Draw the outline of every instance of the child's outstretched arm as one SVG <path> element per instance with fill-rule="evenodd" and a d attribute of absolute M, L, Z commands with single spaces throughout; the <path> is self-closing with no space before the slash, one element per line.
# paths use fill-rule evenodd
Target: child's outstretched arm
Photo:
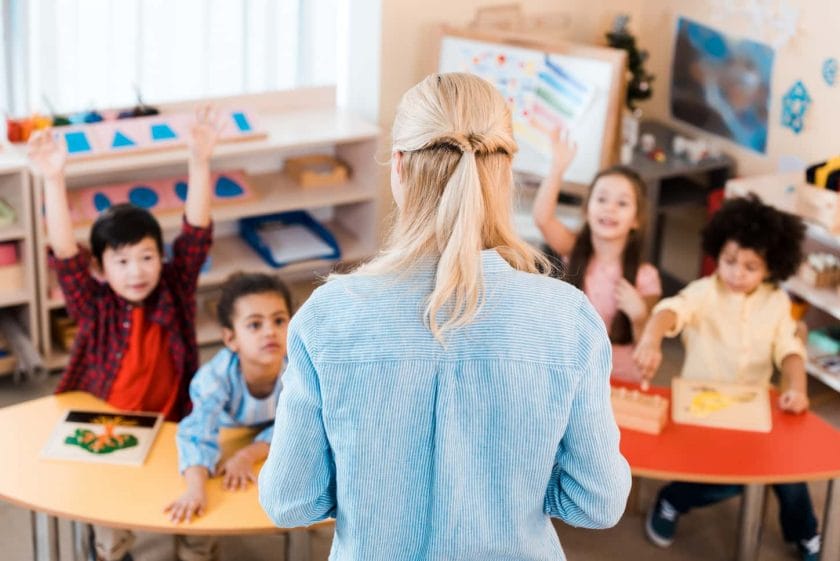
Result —
<path fill-rule="evenodd" d="M 210 208 L 211 196 L 210 173 L 210 160 L 221 130 L 219 113 L 217 109 L 209 105 L 205 105 L 196 110 L 196 121 L 192 128 L 189 143 L 189 159 L 188 166 L 189 174 L 187 195 L 185 203 L 185 216 L 188 223 L 193 226 L 206 227 L 210 224 Z"/>
<path fill-rule="evenodd" d="M 673 330 L 677 323 L 677 315 L 673 310 L 663 309 L 654 314 L 652 318 L 648 321 L 634 351 L 633 356 L 642 376 L 643 380 L 651 380 L 662 362 L 661 344 L 665 334 Z"/>
<path fill-rule="evenodd" d="M 203 515 L 207 506 L 207 498 L 205 486 L 210 474 L 205 466 L 191 466 L 184 470 L 184 475 L 187 485 L 187 490 L 177 499 L 165 507 L 164 512 L 168 512 L 170 520 L 172 523 L 191 522 L 193 515 L 197 517 Z"/>
<path fill-rule="evenodd" d="M 563 256 L 569 255 L 575 242 L 576 234 L 567 228 L 555 215 L 564 175 L 568 167 L 575 157 L 577 150 L 577 144 L 570 139 L 568 133 L 561 134 L 558 128 L 552 133 L 553 159 L 549 173 L 543 181 L 535 197 L 532 213 L 536 224 L 540 230 L 548 246 L 557 254 Z"/>
<path fill-rule="evenodd" d="M 269 443 L 262 441 L 256 441 L 238 451 L 222 465 L 220 472 L 223 477 L 223 487 L 228 490 L 244 490 L 252 483 L 256 483 L 256 476 L 253 471 L 254 465 L 268 457 Z"/>
<path fill-rule="evenodd" d="M 793 353 L 788 355 L 782 360 L 781 367 L 781 394 L 779 398 L 779 405 L 782 410 L 796 414 L 805 412 L 809 407 L 809 400 L 807 396 L 807 377 L 804 360 L 799 354 Z"/>
<path fill-rule="evenodd" d="M 73 226 L 68 204 L 64 173 L 64 168 L 66 160 L 66 149 L 63 144 L 55 140 L 51 129 L 35 131 L 29 142 L 29 158 L 35 168 L 44 178 L 44 197 L 45 217 L 48 239 L 54 255 L 60 259 L 68 259 L 74 257 L 78 252 L 78 248 L 73 231 Z"/>

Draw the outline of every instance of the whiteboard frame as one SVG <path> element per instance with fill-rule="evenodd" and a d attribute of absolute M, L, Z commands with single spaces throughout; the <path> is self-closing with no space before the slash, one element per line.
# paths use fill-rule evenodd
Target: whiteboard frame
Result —
<path fill-rule="evenodd" d="M 532 33 L 501 30 L 497 29 L 487 30 L 464 28 L 441 24 L 438 28 L 438 34 L 433 59 L 435 66 L 431 73 L 437 73 L 439 67 L 441 46 L 445 37 L 451 37 L 499 44 L 505 46 L 529 49 L 573 57 L 593 59 L 608 63 L 611 67 L 611 84 L 607 95 L 608 101 L 600 155 L 599 170 L 618 163 L 619 143 L 621 137 L 619 131 L 621 112 L 626 89 L 625 73 L 627 65 L 627 53 L 623 50 L 603 46 L 587 45 L 552 39 Z"/>

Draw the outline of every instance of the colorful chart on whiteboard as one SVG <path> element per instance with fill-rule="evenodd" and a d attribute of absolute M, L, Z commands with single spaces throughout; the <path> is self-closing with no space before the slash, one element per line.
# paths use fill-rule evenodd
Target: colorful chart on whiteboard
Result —
<path fill-rule="evenodd" d="M 550 132 L 557 127 L 568 131 L 579 147 L 577 156 L 567 172 L 566 180 L 582 183 L 589 183 L 600 167 L 604 132 L 608 107 L 608 94 L 612 80 L 612 68 L 609 63 L 596 59 L 546 52 L 497 43 L 447 36 L 442 39 L 439 64 L 439 72 L 466 72 L 478 75 L 495 85 L 509 103 L 511 109 L 514 134 L 520 149 L 514 160 L 514 170 L 543 175 L 547 174 L 551 157 Z"/>

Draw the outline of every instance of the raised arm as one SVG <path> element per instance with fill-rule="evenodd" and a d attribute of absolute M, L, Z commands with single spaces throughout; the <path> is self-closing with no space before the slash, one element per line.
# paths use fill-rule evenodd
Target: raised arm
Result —
<path fill-rule="evenodd" d="M 558 255 L 566 256 L 570 254 L 576 239 L 576 233 L 567 228 L 563 223 L 556 218 L 556 210 L 565 172 L 577 153 L 577 145 L 569 138 L 568 134 L 561 134 L 558 128 L 552 134 L 553 157 L 550 171 L 541 184 L 535 198 L 532 212 L 535 223 L 540 230 L 548 246 Z"/>
<path fill-rule="evenodd" d="M 60 259 L 70 259 L 78 253 L 78 247 L 74 236 L 67 195 L 64 174 L 64 168 L 66 160 L 66 149 L 62 143 L 55 140 L 51 129 L 35 131 L 29 142 L 29 158 L 35 169 L 44 178 L 44 207 L 48 240 L 54 255 Z"/>
<path fill-rule="evenodd" d="M 185 216 L 188 223 L 193 226 L 200 227 L 207 227 L 210 223 L 211 186 L 210 181 L 210 160 L 221 129 L 220 115 L 217 109 L 209 105 L 204 105 L 196 110 L 196 121 L 192 128 L 189 143 L 189 152 L 188 171 L 189 175 L 187 195 L 185 203 Z"/>

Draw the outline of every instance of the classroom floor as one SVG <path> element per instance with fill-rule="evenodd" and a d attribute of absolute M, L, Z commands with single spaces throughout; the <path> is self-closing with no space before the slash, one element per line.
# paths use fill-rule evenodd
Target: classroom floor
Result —
<path fill-rule="evenodd" d="M 644 511 L 649 505 L 661 483 L 653 480 L 642 480 L 638 489 L 638 509 L 630 504 L 620 523 L 612 529 L 596 531 L 578 529 L 555 523 L 562 544 L 570 560 L 605 561 L 623 558 L 644 559 L 651 561 L 687 561 L 734 558 L 739 501 L 735 499 L 691 513 L 681 519 L 676 541 L 671 548 L 663 550 L 650 544 L 643 535 Z M 0 557 L 5 561 L 23 561 L 32 559 L 29 512 L 0 501 Z M 285 561 L 286 536 L 236 537 L 223 538 L 221 545 L 221 561 Z M 775 499 L 771 496 L 768 502 L 759 561 L 782 561 L 796 559 L 780 538 Z M 0 407 L 41 396 L 52 391 L 59 377 L 54 375 L 40 382 L 32 381 L 16 384 L 8 377 L 0 378 Z M 134 553 L 134 561 L 169 561 L 174 559 L 173 542 L 170 536 L 140 534 Z M 840 427 L 840 394 L 812 379 L 809 389 L 813 410 L 835 426 Z M 665 347 L 665 362 L 655 383 L 664 385 L 678 369 L 682 359 L 682 351 L 679 343 L 670 340 Z M 329 532 L 320 531 L 313 534 L 310 541 L 312 561 L 326 560 L 330 542 Z M 826 490 L 826 483 L 814 483 L 810 487 L 818 518 L 822 516 Z M 68 526 L 62 523 L 62 559 L 71 559 Z"/>

